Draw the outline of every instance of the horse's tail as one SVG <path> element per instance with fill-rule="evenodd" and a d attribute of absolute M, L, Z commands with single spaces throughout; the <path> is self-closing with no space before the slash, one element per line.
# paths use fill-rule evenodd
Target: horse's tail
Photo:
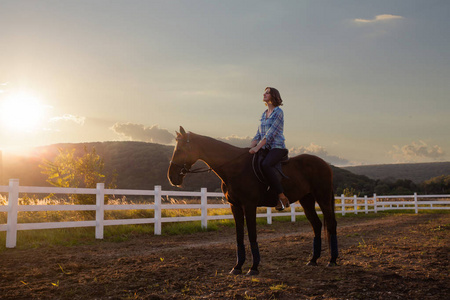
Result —
<path fill-rule="evenodd" d="M 335 197 L 334 192 L 332 187 L 331 192 L 331 203 L 332 213 L 334 217 L 335 215 Z"/>
<path fill-rule="evenodd" d="M 329 222 L 333 222 L 336 223 L 335 216 L 335 197 L 334 192 L 332 187 L 331 189 L 330 197 L 331 215 L 328 215 L 330 216 L 324 214 L 323 217 L 324 215 L 323 221 L 324 219 L 324 230 L 325 236 L 328 242 L 328 244 L 330 248 L 328 249 L 332 249 L 331 246 L 331 237 L 330 233 L 328 229 L 328 224 Z M 332 232 L 331 234 L 336 234 L 336 232 Z"/>

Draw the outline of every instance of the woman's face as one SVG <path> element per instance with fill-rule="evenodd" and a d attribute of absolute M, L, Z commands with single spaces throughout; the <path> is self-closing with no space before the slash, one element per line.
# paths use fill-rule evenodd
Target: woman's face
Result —
<path fill-rule="evenodd" d="M 263 95 L 263 100 L 266 104 L 271 103 L 272 98 L 270 93 L 270 89 L 266 89 Z"/>

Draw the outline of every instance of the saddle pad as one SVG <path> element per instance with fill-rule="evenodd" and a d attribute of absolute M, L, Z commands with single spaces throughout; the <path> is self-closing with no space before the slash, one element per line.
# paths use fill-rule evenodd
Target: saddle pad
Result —
<path fill-rule="evenodd" d="M 268 152 L 268 150 L 260 150 L 254 154 L 252 161 L 252 167 L 255 175 L 260 182 L 266 185 L 268 185 L 267 179 L 266 178 L 262 170 L 262 162 L 266 156 Z M 277 173 L 278 179 L 281 181 L 282 178 L 288 178 L 282 171 L 282 162 L 286 162 L 288 159 L 287 155 L 286 157 L 282 159 L 283 160 L 276 164 L 275 168 L 278 172 Z"/>

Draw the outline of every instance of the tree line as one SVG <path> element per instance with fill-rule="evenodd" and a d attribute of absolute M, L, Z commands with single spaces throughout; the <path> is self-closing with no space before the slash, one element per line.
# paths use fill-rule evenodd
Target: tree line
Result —
<path fill-rule="evenodd" d="M 411 195 L 415 193 L 422 194 L 450 194 L 450 175 L 442 175 L 428 179 L 420 183 L 416 183 L 408 179 L 397 179 L 393 178 L 379 179 L 370 179 L 369 177 L 362 175 L 357 175 L 345 170 L 333 166 L 334 176 L 334 186 L 336 194 L 349 196 L 354 194 L 358 196 L 371 195 L 375 193 L 378 195 Z"/>
<path fill-rule="evenodd" d="M 174 189 L 170 184 L 167 178 L 167 171 L 173 147 L 156 144 L 137 142 L 105 142 L 103 143 L 69 144 L 54 145 L 52 150 L 53 156 L 46 158 L 39 164 L 40 172 L 46 176 L 46 183 L 56 186 L 65 187 L 82 187 L 93 188 L 99 182 L 104 182 L 108 188 L 145 189 L 153 189 L 155 185 L 161 185 L 163 189 Z M 363 175 L 358 175 L 338 167 L 332 166 L 334 176 L 334 190 L 337 195 L 343 194 L 347 196 L 356 195 L 360 196 L 376 194 L 381 195 L 410 195 L 416 192 L 420 194 L 450 194 L 450 175 L 444 175 L 432 178 L 417 184 L 407 179 L 372 179 Z M 202 187 L 206 187 L 210 191 L 220 191 L 220 180 L 214 173 L 204 173 L 187 176 L 183 190 L 198 190 Z M 204 163 L 198 162 L 199 166 Z"/>

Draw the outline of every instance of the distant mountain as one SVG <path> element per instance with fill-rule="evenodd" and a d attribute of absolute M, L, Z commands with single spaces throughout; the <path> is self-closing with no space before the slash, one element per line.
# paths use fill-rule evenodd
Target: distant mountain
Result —
<path fill-rule="evenodd" d="M 422 182 L 431 178 L 443 175 L 450 175 L 450 162 L 436 162 L 434 163 L 392 164 L 374 165 L 352 166 L 342 168 L 358 175 L 364 175 L 372 179 L 408 179 L 416 183 Z"/>
<path fill-rule="evenodd" d="M 43 164 L 45 160 L 53 161 L 58 154 L 58 149 L 75 149 L 75 156 L 83 156 L 85 146 L 89 152 L 94 146 L 97 153 L 103 158 L 107 177 L 117 173 L 117 189 L 128 189 L 152 190 L 155 185 L 161 185 L 163 190 L 178 190 L 178 188 L 171 186 L 167 178 L 167 172 L 174 147 L 157 144 L 141 142 L 99 142 L 93 143 L 59 144 L 35 148 L 30 156 L 19 156 L 3 155 L 3 166 L 2 185 L 7 184 L 9 178 L 19 178 L 20 185 L 31 186 L 51 186 L 46 182 L 47 176 L 42 173 L 42 169 L 38 166 Z M 362 195 L 370 195 L 382 188 L 383 194 L 395 190 L 396 186 L 383 182 L 375 180 L 390 177 L 394 179 L 414 178 L 418 182 L 437 176 L 450 173 L 450 163 L 445 163 L 402 165 L 387 165 L 350 167 L 340 168 L 332 166 L 334 177 L 334 193 L 339 194 L 350 191 Z M 213 172 L 194 174 L 187 176 L 182 190 L 197 190 L 205 186 L 209 191 L 220 191 L 220 180 Z M 407 182 L 399 183 L 408 186 L 411 191 L 417 191 L 417 187 Z M 198 162 L 194 167 L 206 166 L 202 162 Z"/>

